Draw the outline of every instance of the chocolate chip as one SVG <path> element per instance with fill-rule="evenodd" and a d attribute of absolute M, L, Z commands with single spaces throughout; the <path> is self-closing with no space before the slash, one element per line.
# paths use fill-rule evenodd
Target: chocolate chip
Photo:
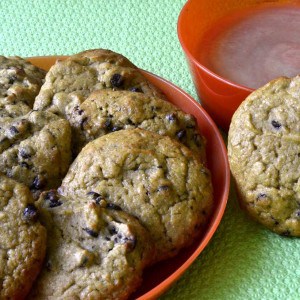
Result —
<path fill-rule="evenodd" d="M 80 125 L 81 130 L 84 130 L 84 125 L 88 119 L 88 117 L 85 117 L 81 120 Z"/>
<path fill-rule="evenodd" d="M 92 191 L 87 193 L 88 196 L 92 196 L 92 199 L 96 201 L 96 202 L 98 205 L 103 198 L 104 200 L 104 197 L 98 193 Z"/>
<path fill-rule="evenodd" d="M 20 156 L 25 159 L 27 159 L 31 157 L 31 154 L 23 148 L 22 147 L 19 151 Z"/>
<path fill-rule="evenodd" d="M 29 169 L 32 167 L 26 162 L 21 162 L 19 165 L 24 168 Z"/>
<path fill-rule="evenodd" d="M 116 73 L 111 77 L 110 82 L 113 87 L 117 87 L 117 88 L 122 86 L 124 81 L 122 75 L 117 73 Z"/>
<path fill-rule="evenodd" d="M 278 130 L 279 129 L 280 129 L 282 125 L 277 121 L 273 120 L 272 121 L 271 123 L 274 128 Z"/>
<path fill-rule="evenodd" d="M 129 251 L 133 251 L 136 245 L 136 241 L 137 242 L 135 237 L 131 237 L 129 238 L 120 234 L 118 234 L 116 238 L 114 240 L 115 243 L 124 244 L 126 244 L 128 248 Z"/>
<path fill-rule="evenodd" d="M 129 118 L 128 117 L 127 122 L 129 125 L 134 125 L 133 121 Z"/>
<path fill-rule="evenodd" d="M 13 75 L 8 78 L 9 80 L 9 84 L 13 84 L 17 79 L 17 76 L 15 75 Z"/>
<path fill-rule="evenodd" d="M 109 131 L 112 127 L 112 122 L 111 118 L 107 118 L 104 124 L 104 128 L 105 126 Z"/>
<path fill-rule="evenodd" d="M 9 129 L 9 130 L 12 135 L 16 135 L 20 132 L 19 131 L 15 126 L 11 126 Z"/>
<path fill-rule="evenodd" d="M 257 200 L 261 200 L 267 198 L 267 195 L 264 193 L 259 193 L 257 196 Z"/>
<path fill-rule="evenodd" d="M 17 135 L 26 133 L 30 128 L 30 123 L 29 121 L 25 119 L 20 119 L 22 120 L 19 120 L 13 125 L 8 128 L 7 136 L 13 138 Z"/>
<path fill-rule="evenodd" d="M 28 221 L 36 221 L 38 216 L 38 212 L 36 207 L 32 204 L 28 204 L 24 210 L 23 213 L 24 218 Z"/>
<path fill-rule="evenodd" d="M 83 228 L 83 230 L 89 234 L 91 236 L 95 238 L 98 237 L 98 233 L 89 228 Z"/>
<path fill-rule="evenodd" d="M 123 209 L 119 206 L 112 203 L 107 203 L 107 204 L 106 208 L 120 211 L 121 210 Z"/>
<path fill-rule="evenodd" d="M 32 184 L 30 188 L 33 189 L 41 189 L 46 186 L 47 182 L 46 178 L 45 178 L 41 176 L 36 176 L 34 179 Z"/>
<path fill-rule="evenodd" d="M 121 130 L 121 128 L 117 126 L 113 126 L 115 127 L 112 127 L 111 131 L 114 132 L 120 130 Z"/>
<path fill-rule="evenodd" d="M 116 228 L 113 226 L 109 226 L 108 229 L 109 233 L 112 235 L 116 234 L 117 232 Z"/>
<path fill-rule="evenodd" d="M 79 105 L 77 105 L 77 107 L 76 105 L 74 109 L 75 111 L 78 115 L 82 115 L 84 111 L 81 109 L 79 109 Z"/>
<path fill-rule="evenodd" d="M 181 140 L 186 136 L 186 131 L 185 130 L 181 130 L 176 133 L 178 139 Z"/>
<path fill-rule="evenodd" d="M 94 200 L 100 196 L 100 194 L 92 191 L 91 191 L 87 193 L 88 196 L 92 196 L 92 197 Z"/>
<path fill-rule="evenodd" d="M 165 185 L 161 185 L 163 186 L 159 186 L 157 190 L 159 192 L 165 191 L 169 190 L 169 186 Z"/>
<path fill-rule="evenodd" d="M 138 87 L 133 87 L 128 90 L 132 92 L 137 92 L 142 93 L 142 90 Z"/>
<path fill-rule="evenodd" d="M 55 191 L 49 191 L 45 196 L 45 200 L 48 200 L 53 202 L 58 200 L 58 197 Z"/>
<path fill-rule="evenodd" d="M 175 114 L 173 112 L 172 114 L 168 114 L 166 117 L 168 121 L 172 121 L 172 122 L 177 120 L 177 118 Z"/>
<path fill-rule="evenodd" d="M 52 190 L 48 192 L 45 196 L 45 200 L 50 202 L 49 205 L 50 208 L 52 208 L 62 205 L 62 203 L 63 202 L 59 201 L 59 198 L 55 190 Z"/>

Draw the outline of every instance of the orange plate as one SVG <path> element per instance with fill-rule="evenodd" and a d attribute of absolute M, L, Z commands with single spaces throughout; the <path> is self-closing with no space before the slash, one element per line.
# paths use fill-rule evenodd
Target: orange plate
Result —
<path fill-rule="evenodd" d="M 225 144 L 216 126 L 212 120 L 199 104 L 187 94 L 171 83 L 157 76 L 146 71 L 141 70 L 144 76 L 151 82 L 165 93 L 169 101 L 186 112 L 195 115 L 202 135 L 206 136 L 207 144 L 207 149 L 208 167 L 211 171 L 214 190 L 214 209 L 213 214 L 205 232 L 195 240 L 192 246 L 181 251 L 176 257 L 162 262 L 147 269 L 144 273 L 142 286 L 132 295 L 131 299 L 136 299 L 143 300 L 156 298 L 164 292 L 182 275 L 198 256 L 208 243 L 218 226 L 224 213 L 228 197 L 230 181 L 230 174 Z M 28 58 L 33 64 L 47 70 L 54 64 L 57 59 L 65 59 L 65 56 L 49 56 L 47 57 L 36 57 Z"/>
<path fill-rule="evenodd" d="M 233 114 L 240 104 L 253 90 L 249 88 L 230 81 L 216 74 L 207 68 L 200 60 L 198 56 L 200 44 L 203 36 L 211 26 L 223 17 L 236 11 L 266 5 L 278 5 L 284 3 L 297 3 L 297 0 L 228 0 L 189 0 L 182 9 L 178 21 L 178 36 L 182 47 L 186 56 L 197 92 L 203 106 L 212 117 L 216 123 L 226 130 L 228 129 L 231 119 Z"/>

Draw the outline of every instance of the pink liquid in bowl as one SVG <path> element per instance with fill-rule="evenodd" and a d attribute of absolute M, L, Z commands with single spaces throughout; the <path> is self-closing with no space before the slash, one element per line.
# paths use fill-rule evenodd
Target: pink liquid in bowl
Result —
<path fill-rule="evenodd" d="M 199 47 L 199 59 L 202 64 L 218 75 L 233 82 L 247 87 L 256 89 L 273 79 L 282 76 L 292 77 L 300 73 L 300 6 L 296 5 L 280 5 L 276 6 L 264 6 L 259 8 L 237 12 L 222 19 L 215 24 L 204 36 Z"/>

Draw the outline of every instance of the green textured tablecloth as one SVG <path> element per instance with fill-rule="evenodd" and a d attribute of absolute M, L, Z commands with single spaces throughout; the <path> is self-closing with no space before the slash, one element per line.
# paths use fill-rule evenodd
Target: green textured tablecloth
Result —
<path fill-rule="evenodd" d="M 9 0 L 0 0 L 1 28 L 0 34 L 1 54 L 6 55 L 32 56 L 45 55 L 66 55 L 92 48 L 108 48 L 121 53 L 130 59 L 141 68 L 148 70 L 169 80 L 196 98 L 195 90 L 177 36 L 177 18 L 185 0 L 61 0 Z M 300 299 L 300 239 L 280 237 L 266 230 L 252 221 L 239 209 L 233 189 L 232 189 L 225 215 L 216 233 L 207 247 L 184 275 L 161 299 Z"/>

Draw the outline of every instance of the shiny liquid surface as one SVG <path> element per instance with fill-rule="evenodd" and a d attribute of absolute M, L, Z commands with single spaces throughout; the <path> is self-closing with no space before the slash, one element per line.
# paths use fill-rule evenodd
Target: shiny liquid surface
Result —
<path fill-rule="evenodd" d="M 294 6 L 267 6 L 246 11 L 239 12 L 224 18 L 214 25 L 205 35 L 199 46 L 199 58 L 201 62 L 205 66 L 218 75 L 235 83 L 251 88 L 258 88 L 271 80 L 281 76 L 291 77 L 300 74 L 300 6 L 292 5 Z"/>

